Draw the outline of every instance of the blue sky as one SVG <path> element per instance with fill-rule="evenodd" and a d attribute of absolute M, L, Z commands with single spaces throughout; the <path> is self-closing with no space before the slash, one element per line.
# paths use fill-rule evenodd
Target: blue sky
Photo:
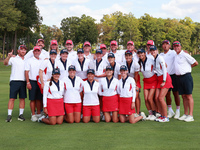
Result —
<path fill-rule="evenodd" d="M 104 14 L 110 14 L 116 11 L 120 11 L 124 13 L 129 13 L 129 12 L 133 13 L 136 18 L 140 18 L 142 16 L 147 13 L 154 17 L 183 19 L 186 16 L 191 18 L 195 22 L 200 22 L 200 10 L 199 8 L 200 4 L 200 0 L 143 0 L 36 0 L 36 4 L 40 10 L 40 14 L 43 18 L 43 23 L 50 26 L 55 25 L 60 27 L 60 23 L 62 19 L 67 17 L 76 16 L 81 17 L 82 14 L 85 14 L 94 18 L 98 23 L 102 19 Z"/>

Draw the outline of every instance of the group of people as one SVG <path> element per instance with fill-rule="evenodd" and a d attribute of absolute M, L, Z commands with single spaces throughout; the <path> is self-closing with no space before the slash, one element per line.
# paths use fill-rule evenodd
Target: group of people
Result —
<path fill-rule="evenodd" d="M 164 40 L 162 43 L 163 52 L 159 54 L 157 47 L 154 44 L 153 40 L 148 41 L 146 47 L 146 51 L 142 48 L 136 50 L 133 41 L 127 41 L 127 50 L 118 50 L 118 45 L 117 41 L 111 41 L 110 46 L 110 52 L 105 44 L 101 44 L 99 49 L 96 50 L 95 54 L 91 54 L 91 43 L 87 41 L 84 43 L 83 48 L 76 51 L 73 50 L 73 42 L 70 40 L 66 40 L 65 49 L 59 50 L 57 41 L 52 39 L 49 51 L 44 50 L 44 39 L 38 39 L 35 47 L 26 54 L 27 49 L 25 45 L 20 45 L 18 49 L 18 55 L 14 56 L 12 50 L 4 61 L 4 65 L 12 65 L 10 80 L 10 98 L 8 104 L 8 114 L 6 122 L 12 122 L 12 111 L 14 106 L 14 102 L 19 92 L 20 107 L 18 120 L 25 121 L 23 114 L 25 105 L 25 99 L 27 96 L 26 88 L 28 89 L 29 95 L 31 114 L 31 120 L 41 122 L 52 125 L 57 124 L 62 124 L 64 120 L 69 123 L 80 122 L 81 120 L 86 123 L 92 120 L 96 123 L 100 122 L 101 117 L 107 122 L 126 122 L 135 123 L 141 120 L 148 120 L 160 122 L 169 122 L 169 118 L 173 118 L 189 122 L 194 121 L 193 114 L 193 108 L 194 104 L 192 95 L 193 87 L 193 80 L 191 75 L 192 67 L 198 65 L 197 61 L 185 51 L 181 50 L 181 42 L 175 41 L 172 45 L 174 50 L 170 50 L 171 46 L 169 40 Z M 143 87 L 145 104 L 149 114 L 147 118 L 144 113 L 140 111 L 141 100 L 140 98 L 141 84 L 139 72 L 143 73 Z M 180 101 L 179 94 L 183 98 L 184 114 L 180 118 Z M 173 93 L 176 105 L 176 111 L 174 112 L 171 105 L 171 90 Z"/>

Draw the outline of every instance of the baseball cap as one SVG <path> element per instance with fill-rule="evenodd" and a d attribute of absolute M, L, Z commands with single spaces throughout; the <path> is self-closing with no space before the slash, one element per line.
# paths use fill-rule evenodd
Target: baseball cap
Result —
<path fill-rule="evenodd" d="M 60 54 L 67 53 L 68 55 L 68 53 L 67 49 L 62 49 L 60 52 Z"/>
<path fill-rule="evenodd" d="M 102 54 L 102 50 L 101 49 L 97 49 L 96 51 L 96 55 L 98 53 Z"/>
<path fill-rule="evenodd" d="M 105 48 L 107 48 L 105 44 L 101 44 L 100 47 L 100 49 Z"/>
<path fill-rule="evenodd" d="M 34 52 L 36 50 L 40 50 L 40 47 L 38 46 L 34 46 Z"/>
<path fill-rule="evenodd" d="M 108 55 L 108 59 L 110 57 L 115 58 L 115 55 L 113 53 L 109 53 Z"/>
<path fill-rule="evenodd" d="M 50 50 L 50 55 L 53 54 L 57 54 L 57 51 L 55 49 L 51 49 L 53 50 Z"/>
<path fill-rule="evenodd" d="M 87 74 L 91 73 L 94 74 L 95 74 L 95 73 L 94 69 L 88 69 L 87 72 Z"/>
<path fill-rule="evenodd" d="M 109 66 L 106 66 L 106 70 L 114 70 L 112 66 L 111 65 L 107 65 Z"/>
<path fill-rule="evenodd" d="M 134 45 L 134 42 L 133 41 L 129 41 L 128 40 L 127 45 L 129 44 Z"/>
<path fill-rule="evenodd" d="M 142 47 L 141 49 L 139 49 L 138 48 L 137 53 L 142 52 L 140 53 L 145 53 L 145 51 Z"/>
<path fill-rule="evenodd" d="M 41 40 L 44 44 L 44 40 L 42 39 L 38 39 L 37 42 L 38 44 Z"/>
<path fill-rule="evenodd" d="M 120 67 L 120 71 L 122 70 L 126 70 L 124 71 L 128 70 L 127 66 L 123 65 Z"/>
<path fill-rule="evenodd" d="M 128 49 L 125 53 L 125 55 L 129 54 L 132 55 L 132 52 L 129 50 Z"/>
<path fill-rule="evenodd" d="M 168 40 L 164 40 L 163 42 L 162 40 L 162 44 L 166 43 L 170 45 L 170 42 Z"/>
<path fill-rule="evenodd" d="M 54 45 L 58 45 L 57 40 L 52 40 L 51 43 L 51 45 L 56 44 Z"/>
<path fill-rule="evenodd" d="M 157 47 L 153 45 L 151 45 L 150 48 L 150 50 L 157 50 Z"/>
<path fill-rule="evenodd" d="M 27 49 L 25 45 L 20 45 L 18 48 L 18 50 L 22 50 L 24 47 L 27 51 Z"/>
<path fill-rule="evenodd" d="M 147 45 L 154 45 L 154 41 L 152 40 L 148 40 Z"/>
<path fill-rule="evenodd" d="M 52 75 L 56 74 L 60 74 L 60 69 L 59 68 L 55 68 L 54 70 L 53 68 Z"/>
<path fill-rule="evenodd" d="M 73 45 L 73 44 L 72 40 L 68 40 L 67 39 L 66 44 L 70 44 Z"/>
<path fill-rule="evenodd" d="M 91 43 L 87 41 L 84 43 L 84 46 L 88 45 L 91 46 Z"/>
<path fill-rule="evenodd" d="M 118 45 L 117 41 L 113 40 L 114 41 L 111 41 L 110 45 L 116 45 L 117 46 Z"/>
<path fill-rule="evenodd" d="M 84 50 L 81 48 L 77 50 L 77 53 L 84 53 Z"/>
<path fill-rule="evenodd" d="M 181 45 L 179 41 L 175 41 L 174 40 L 173 45 L 177 45 L 180 46 Z"/>
<path fill-rule="evenodd" d="M 68 71 L 71 70 L 71 69 L 76 71 L 76 69 L 74 65 L 70 65 L 68 68 Z"/>

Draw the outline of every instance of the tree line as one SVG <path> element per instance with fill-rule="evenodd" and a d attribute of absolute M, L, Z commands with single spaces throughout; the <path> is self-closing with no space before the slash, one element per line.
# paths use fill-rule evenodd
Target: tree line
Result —
<path fill-rule="evenodd" d="M 61 27 L 59 28 L 54 25 L 52 26 L 48 26 L 41 23 L 43 19 L 40 15 L 38 7 L 37 8 L 35 0 L 0 0 L 0 37 L 1 42 L 0 45 L 0 52 L 3 58 L 12 48 L 16 54 L 17 45 L 23 44 L 27 45 L 28 49 L 32 49 L 39 38 L 43 38 L 47 49 L 52 39 L 56 39 L 58 42 L 60 47 L 62 47 L 67 39 L 71 39 L 76 47 L 79 48 L 85 41 L 89 41 L 96 47 L 102 43 L 106 44 L 108 46 L 112 40 L 118 41 L 119 45 L 126 46 L 127 41 L 131 40 L 134 41 L 136 48 L 144 47 L 149 39 L 154 40 L 155 44 L 158 48 L 161 48 L 161 42 L 166 39 L 172 42 L 176 40 L 180 41 L 183 48 L 195 54 L 199 51 L 200 45 L 200 23 L 194 22 L 191 18 L 187 17 L 183 19 L 173 19 L 169 18 L 165 19 L 161 18 L 155 18 L 148 14 L 145 14 L 139 18 L 137 18 L 131 13 L 127 14 L 119 11 L 109 14 L 104 15 L 98 24 L 96 20 L 90 16 L 84 14 L 80 17 L 75 16 L 63 18 L 60 23 Z"/>

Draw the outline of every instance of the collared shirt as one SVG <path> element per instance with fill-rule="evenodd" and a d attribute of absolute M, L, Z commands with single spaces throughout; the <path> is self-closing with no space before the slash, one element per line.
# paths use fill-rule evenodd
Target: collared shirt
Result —
<path fill-rule="evenodd" d="M 56 60 L 56 64 L 57 66 L 60 70 L 60 79 L 63 79 L 64 77 L 68 77 L 68 67 L 73 64 L 72 63 L 68 58 L 66 61 L 66 63 L 63 63 L 60 58 L 59 60 L 58 60 Z"/>
<path fill-rule="evenodd" d="M 100 95 L 105 96 L 113 96 L 117 94 L 117 90 L 118 84 L 119 82 L 117 81 L 119 80 L 113 77 L 112 76 L 111 80 L 108 80 L 107 77 L 105 78 L 103 78 L 100 83 L 100 89 L 101 87 L 100 92 L 101 92 Z"/>
<path fill-rule="evenodd" d="M 25 71 L 29 71 L 29 79 L 32 80 L 36 81 L 36 77 L 39 75 L 39 71 L 40 65 L 41 64 L 43 60 L 40 58 L 38 59 L 34 57 L 32 57 L 28 59 L 27 60 L 25 63 Z"/>
<path fill-rule="evenodd" d="M 90 53 L 88 53 L 90 54 L 86 56 L 84 53 L 84 56 L 85 58 L 91 60 L 89 61 L 94 61 L 94 55 Z"/>
<path fill-rule="evenodd" d="M 49 58 L 49 52 L 45 51 L 47 50 L 42 49 L 41 53 L 39 57 L 43 60 L 46 58 Z M 25 59 L 28 59 L 34 56 L 33 51 L 34 50 L 30 50 L 25 56 Z"/>
<path fill-rule="evenodd" d="M 81 78 L 77 76 L 74 77 L 74 79 L 72 79 L 68 76 L 69 77 L 66 77 L 62 79 L 66 85 L 66 89 L 64 93 L 64 103 L 81 103 L 81 100 L 80 93 L 82 90 L 82 88 L 83 82 Z"/>
<path fill-rule="evenodd" d="M 76 51 L 72 50 L 69 52 L 68 50 L 68 59 L 72 62 L 76 59 L 78 58 L 77 53 Z"/>
<path fill-rule="evenodd" d="M 183 75 L 187 73 L 191 73 L 192 69 L 191 65 L 195 63 L 196 61 L 193 57 L 186 53 L 182 50 L 179 54 L 176 54 L 175 59 L 175 64 L 174 62 L 175 66 L 175 74 L 178 75 Z"/>
<path fill-rule="evenodd" d="M 120 66 L 116 61 L 115 64 L 113 67 L 114 71 L 114 75 L 113 76 L 117 79 L 118 79 L 118 75 L 122 74 L 120 72 Z"/>
<path fill-rule="evenodd" d="M 162 56 L 159 55 L 158 54 L 154 60 L 154 70 L 156 71 L 157 75 L 158 76 L 164 75 L 163 76 L 163 80 L 166 81 L 167 74 L 167 70 L 164 59 Z"/>
<path fill-rule="evenodd" d="M 128 98 L 132 97 L 132 102 L 135 102 L 136 94 L 136 85 L 135 80 L 131 77 L 128 76 L 126 80 L 124 80 L 124 83 L 122 77 L 119 81 L 119 85 L 117 89 L 118 93 L 120 96 L 121 97 L 130 97 Z"/>
<path fill-rule="evenodd" d="M 164 52 L 159 54 L 164 58 L 165 62 L 167 65 L 167 71 L 169 74 L 170 75 L 176 74 L 175 73 L 175 65 L 174 64 L 176 53 L 174 50 L 170 50 L 165 54 Z"/>
<path fill-rule="evenodd" d="M 12 66 L 11 69 L 10 81 L 25 81 L 25 72 L 24 74 L 25 70 L 25 58 L 24 60 L 19 56 L 18 55 L 15 57 L 11 57 L 8 62 L 9 63 L 7 64 Z"/>
<path fill-rule="evenodd" d="M 145 78 L 149 78 L 153 76 L 155 74 L 153 69 L 154 67 L 154 59 L 153 59 L 150 57 L 146 57 L 146 59 L 143 64 L 143 62 L 140 63 L 140 67 L 141 66 L 140 70 L 142 73 L 144 77 Z"/>
<path fill-rule="evenodd" d="M 130 66 L 130 68 L 129 66 L 128 68 L 127 62 L 122 62 L 124 63 L 122 64 L 127 66 L 128 69 L 129 67 L 128 71 L 128 74 L 129 76 L 134 78 L 134 74 L 135 72 L 139 72 L 140 67 L 137 61 L 133 60 Z"/>
<path fill-rule="evenodd" d="M 52 81 L 52 85 L 50 87 L 49 85 L 50 81 L 47 81 L 45 84 L 43 92 L 43 103 L 44 107 L 47 107 L 47 98 L 52 99 L 58 99 L 63 98 L 63 96 L 65 89 L 65 83 L 63 81 L 59 80 L 59 85 L 54 84 L 56 83 Z M 59 86 L 59 89 L 58 87 Z"/>
<path fill-rule="evenodd" d="M 108 57 L 108 53 L 107 53 L 101 58 L 108 64 L 109 64 Z"/>
<path fill-rule="evenodd" d="M 100 93 L 100 89 L 99 82 L 94 81 L 94 82 L 92 86 L 92 90 L 90 84 L 89 85 L 88 81 L 84 81 L 83 84 L 82 88 L 83 90 L 84 95 L 83 100 L 83 105 L 86 106 L 99 105 L 99 101 L 98 94 Z"/>

